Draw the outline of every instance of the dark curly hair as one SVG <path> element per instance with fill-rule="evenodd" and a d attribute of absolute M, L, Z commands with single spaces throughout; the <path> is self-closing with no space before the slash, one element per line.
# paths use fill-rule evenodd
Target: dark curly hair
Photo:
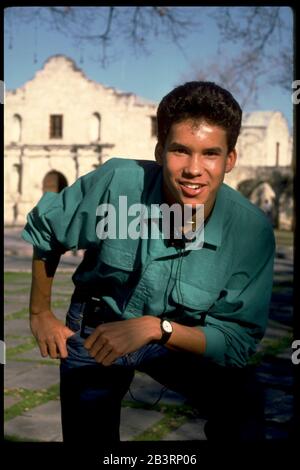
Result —
<path fill-rule="evenodd" d="M 239 105 L 230 92 L 212 82 L 204 81 L 191 81 L 179 86 L 174 89 L 163 98 L 158 106 L 157 115 L 157 122 L 158 142 L 164 147 L 171 125 L 187 119 L 206 120 L 208 123 L 222 127 L 226 132 L 227 136 L 228 152 L 234 149 L 241 127 L 242 111 Z"/>

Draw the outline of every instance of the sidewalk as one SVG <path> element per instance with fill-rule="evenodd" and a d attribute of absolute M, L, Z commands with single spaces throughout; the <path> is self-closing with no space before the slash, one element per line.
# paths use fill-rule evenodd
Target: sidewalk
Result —
<path fill-rule="evenodd" d="M 32 245 L 24 241 L 20 236 L 21 230 L 20 228 L 4 228 L 4 272 L 31 272 Z M 73 272 L 82 259 L 82 252 L 80 251 L 75 254 L 72 252 L 68 252 L 62 255 L 58 269 L 58 271 Z"/>
<path fill-rule="evenodd" d="M 5 368 L 5 435 L 8 440 L 43 441 L 61 441 L 58 378 L 58 361 L 41 358 L 30 332 L 28 322 L 28 309 L 31 261 L 31 246 L 19 239 L 19 230 L 10 229 L 5 231 L 5 337 L 7 348 L 7 358 Z M 286 439 L 288 435 L 293 403 L 292 388 L 291 340 L 292 326 L 292 280 L 293 274 L 292 253 L 289 248 L 280 247 L 276 258 L 274 287 L 267 333 L 254 358 L 257 364 L 257 375 L 265 390 L 265 439 Z M 145 374 L 137 373 L 131 387 L 131 394 L 140 401 L 135 401 L 129 393 L 124 397 L 121 415 L 121 441 L 138 440 L 160 441 L 179 440 L 205 440 L 203 428 L 206 421 L 199 418 L 191 407 L 187 405 L 182 396 L 170 391 L 166 391 L 157 405 L 153 406 L 161 392 L 161 386 Z M 69 254 L 63 257 L 53 287 L 53 304 L 58 317 L 64 319 L 72 289 L 71 274 L 80 260 L 80 256 Z"/>

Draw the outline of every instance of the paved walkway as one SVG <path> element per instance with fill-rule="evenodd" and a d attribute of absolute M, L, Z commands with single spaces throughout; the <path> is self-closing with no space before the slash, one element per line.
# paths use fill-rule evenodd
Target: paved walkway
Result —
<path fill-rule="evenodd" d="M 28 311 L 31 259 L 31 247 L 20 239 L 18 229 L 5 229 L 5 337 L 7 349 L 7 358 L 5 368 L 5 435 L 8 440 L 43 441 L 61 441 L 58 387 L 58 361 L 41 358 L 30 332 L 28 322 Z M 292 306 L 292 280 L 293 274 L 292 253 L 289 248 L 280 247 L 277 251 L 274 288 L 272 299 L 269 324 L 266 335 L 254 359 L 257 363 L 257 375 L 265 390 L 265 437 L 270 440 L 288 438 L 293 406 L 292 387 L 293 383 L 291 358 Z M 153 406 L 161 392 L 161 386 L 144 374 L 137 373 L 131 388 L 131 395 L 128 392 L 123 401 L 121 421 L 121 441 L 140 440 L 159 440 L 164 441 L 175 440 L 205 440 L 204 428 L 205 420 L 199 418 L 193 409 L 185 403 L 184 398 L 174 392 L 166 391 L 157 405 Z M 72 288 L 70 275 L 80 260 L 80 255 L 67 254 L 63 256 L 54 284 L 53 304 L 58 317 L 64 319 Z"/>

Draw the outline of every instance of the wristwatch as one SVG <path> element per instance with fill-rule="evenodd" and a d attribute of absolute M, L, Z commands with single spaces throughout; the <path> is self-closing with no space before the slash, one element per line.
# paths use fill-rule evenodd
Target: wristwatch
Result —
<path fill-rule="evenodd" d="M 169 321 L 165 319 L 161 319 L 160 325 L 162 333 L 162 336 L 160 340 L 158 340 L 158 343 L 161 344 L 165 344 L 169 339 L 173 331 L 173 329 L 172 325 Z"/>

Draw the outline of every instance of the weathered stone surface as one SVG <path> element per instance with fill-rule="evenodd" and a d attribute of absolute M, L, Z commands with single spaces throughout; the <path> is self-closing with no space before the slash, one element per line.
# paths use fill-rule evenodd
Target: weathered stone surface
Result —
<path fill-rule="evenodd" d="M 293 412 L 293 404 L 294 400 L 292 395 L 280 390 L 270 388 L 265 391 L 265 416 L 267 420 L 271 420 L 275 422 L 282 423 L 290 422 L 289 421 Z"/>
<path fill-rule="evenodd" d="M 45 389 L 55 384 L 59 383 L 59 368 L 54 366 L 30 363 L 25 363 L 13 361 L 8 361 L 5 367 L 4 380 L 5 388 L 23 388 L 32 390 L 41 389 Z"/>
<path fill-rule="evenodd" d="M 34 347 L 33 349 L 27 351 L 17 355 L 18 360 L 23 359 L 28 359 L 37 361 L 41 361 L 45 360 L 53 362 L 54 367 L 59 365 L 59 359 L 52 359 L 48 356 L 47 358 L 43 358 L 38 347 Z"/>
<path fill-rule="evenodd" d="M 30 442 L 36 440 L 44 442 L 53 442 L 62 441 L 61 423 L 60 416 L 60 401 L 55 400 L 39 406 L 28 411 L 23 412 L 23 414 L 5 423 L 4 430 L 4 434 L 8 436 L 17 436 Z"/>
<path fill-rule="evenodd" d="M 16 298 L 18 299 L 19 307 L 18 311 L 24 308 L 28 308 L 29 304 L 30 293 L 30 289 L 28 286 L 28 292 L 26 293 L 18 293 L 18 292 L 6 294 L 4 298 L 5 304 L 5 305 L 9 305 L 10 302 L 15 302 Z"/>
<path fill-rule="evenodd" d="M 207 420 L 199 419 L 193 419 L 195 420 L 190 420 L 178 428 L 177 430 L 173 431 L 163 438 L 162 440 L 166 441 L 170 441 L 172 440 L 176 441 L 193 440 L 207 440 L 204 431 L 204 426 Z"/>
<path fill-rule="evenodd" d="M 11 300 L 8 302 L 4 303 L 4 313 L 5 317 L 10 314 L 15 313 L 19 311 L 24 308 L 24 304 L 19 302 L 15 293 L 13 300 Z M 28 315 L 29 317 L 29 312 Z"/>
<path fill-rule="evenodd" d="M 6 409 L 10 407 L 19 401 L 22 398 L 8 395 L 5 396 L 4 397 L 4 409 Z"/>
<path fill-rule="evenodd" d="M 170 390 L 164 388 L 163 386 L 146 374 L 136 373 L 132 383 L 130 387 L 131 395 L 128 391 L 124 398 L 126 400 L 132 401 L 136 401 L 140 403 L 144 403 L 148 405 L 153 404 L 161 397 L 159 401 L 160 404 L 182 404 L 186 401 L 184 397 Z"/>
<path fill-rule="evenodd" d="M 28 344 L 28 343 L 29 338 L 31 341 L 31 336 L 21 336 L 19 337 L 13 338 L 7 337 L 3 338 L 5 339 L 6 347 L 7 350 L 24 344 Z"/>
<path fill-rule="evenodd" d="M 126 407 L 121 408 L 121 420 L 120 435 L 122 441 L 131 440 L 140 434 L 145 431 L 163 418 L 163 414 L 156 411 L 139 409 Z"/>
<path fill-rule="evenodd" d="M 29 319 L 17 319 L 13 320 L 9 320 L 5 322 L 4 327 L 4 334 L 7 335 L 20 335 L 27 336 L 31 335 L 31 332 L 29 324 Z"/>

